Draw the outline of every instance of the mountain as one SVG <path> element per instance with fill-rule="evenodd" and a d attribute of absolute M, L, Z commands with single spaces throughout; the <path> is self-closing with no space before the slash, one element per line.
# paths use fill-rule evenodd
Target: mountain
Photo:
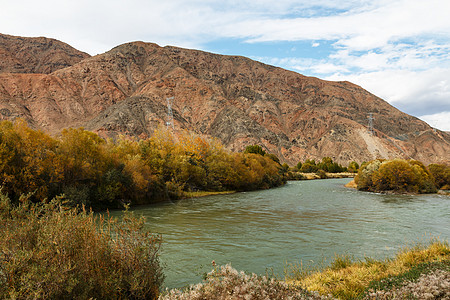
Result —
<path fill-rule="evenodd" d="M 44 38 L 46 37 L 26 38 L 0 34 L 0 72 L 21 73 L 42 73 L 47 74 L 52 72 L 72 65 L 88 57 L 88 54 L 77 50 L 69 45 L 54 39 Z"/>
<path fill-rule="evenodd" d="M 124 134 L 143 138 L 149 136 L 157 126 L 163 126 L 167 120 L 167 98 L 174 97 L 172 108 L 175 131 L 183 129 L 218 138 L 231 150 L 240 151 L 250 144 L 259 144 L 291 165 L 309 158 L 319 159 L 326 156 L 345 164 L 353 160 L 360 162 L 378 158 L 391 158 L 398 157 L 418 159 L 426 163 L 439 162 L 450 162 L 450 134 L 434 129 L 424 122 L 402 112 L 360 87 L 349 82 L 333 82 L 305 76 L 238 56 L 227 56 L 169 46 L 161 47 L 155 44 L 140 42 L 123 44 L 101 55 L 81 58 L 82 52 L 73 52 L 71 46 L 56 48 L 66 50 L 48 51 L 49 47 L 38 43 L 35 50 L 32 42 L 26 42 L 27 38 L 18 38 L 31 48 L 34 57 L 46 57 L 46 62 L 57 62 L 59 57 L 80 58 L 66 61 L 68 66 L 39 74 L 19 74 L 7 68 L 0 70 L 0 118 L 6 119 L 23 118 L 32 126 L 55 134 L 63 128 L 71 126 L 83 126 L 106 137 Z M 24 70 L 40 70 L 31 59 L 23 64 Z M 373 135 L 367 130 L 369 113 L 373 116 Z M 46 39 L 55 46 L 60 44 L 54 40 Z"/>

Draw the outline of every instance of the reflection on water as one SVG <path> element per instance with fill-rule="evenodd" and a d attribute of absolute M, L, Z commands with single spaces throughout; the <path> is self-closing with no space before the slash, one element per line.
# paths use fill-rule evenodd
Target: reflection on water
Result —
<path fill-rule="evenodd" d="M 401 205 L 405 204 L 407 205 L 412 202 L 421 201 L 426 201 L 426 200 L 416 196 L 417 195 L 400 195 L 400 198 L 399 195 L 384 195 L 382 202 L 388 204 L 394 204 Z"/>
<path fill-rule="evenodd" d="M 330 179 L 324 180 L 290 182 L 284 187 L 268 190 L 183 200 L 176 202 L 135 208 L 135 213 L 145 215 L 148 225 L 153 232 L 161 233 L 164 241 L 162 252 L 162 260 L 165 266 L 166 287 L 180 287 L 186 284 L 200 282 L 203 273 L 211 270 L 212 259 L 219 264 L 231 263 L 235 268 L 262 274 L 269 269 L 282 276 L 285 264 L 303 261 L 320 261 L 325 258 L 329 261 L 336 254 L 348 253 L 360 258 L 366 256 L 383 257 L 392 255 L 399 247 L 422 238 L 426 234 L 446 239 L 450 238 L 450 198 L 437 195 L 388 195 L 360 192 L 342 187 L 349 179 Z M 121 215 L 120 211 L 112 214 Z"/>

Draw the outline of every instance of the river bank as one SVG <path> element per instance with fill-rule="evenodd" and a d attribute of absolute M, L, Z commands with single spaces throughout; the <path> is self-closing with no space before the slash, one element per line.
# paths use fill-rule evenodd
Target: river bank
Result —
<path fill-rule="evenodd" d="M 372 193 L 365 193 L 343 187 L 350 179 L 341 179 L 288 181 L 286 185 L 278 188 L 222 195 L 205 196 L 130 208 L 135 214 L 146 218 L 146 225 L 150 231 L 161 234 L 163 239 L 161 259 L 165 266 L 164 272 L 166 276 L 165 287 L 175 288 L 202 281 L 202 274 L 210 271 L 213 259 L 219 266 L 229 263 L 238 270 L 246 270 L 260 274 L 265 274 L 267 269 L 278 275 L 284 274 L 285 262 L 299 262 L 320 261 L 325 257 L 328 263 L 336 253 L 351 253 L 357 259 L 367 256 L 378 258 L 391 257 L 405 242 L 420 239 L 425 233 L 445 239 L 450 239 L 450 227 L 442 225 L 447 223 L 450 202 L 442 201 L 442 195 L 388 195 Z M 124 213 L 120 211 L 110 211 L 111 216 L 120 216 Z"/>
<path fill-rule="evenodd" d="M 308 173 L 296 172 L 292 175 L 297 178 L 299 177 L 302 179 L 292 179 L 288 175 L 288 180 L 305 180 L 328 179 L 354 178 L 358 174 L 349 172 L 331 173 L 325 172 L 326 178 L 321 178 L 319 174 L 315 173 Z M 230 191 L 204 191 L 184 192 L 182 199 L 197 198 L 209 196 L 220 195 L 224 195 L 237 193 L 237 191 L 232 190 Z M 354 183 L 353 179 L 349 184 Z M 356 188 L 356 184 L 354 187 Z"/>
<path fill-rule="evenodd" d="M 339 299 L 354 299 L 358 298 L 371 299 L 391 299 L 395 295 L 401 299 L 413 296 L 422 299 L 444 299 L 449 296 L 450 274 L 450 247 L 447 241 L 441 241 L 433 239 L 428 243 L 420 244 L 410 247 L 404 247 L 396 253 L 395 257 L 379 260 L 368 257 L 355 261 L 348 255 L 336 255 L 334 261 L 327 267 L 321 270 L 311 272 L 301 266 L 294 266 L 287 278 L 288 282 L 294 285 L 298 285 L 310 291 L 317 291 L 322 295 L 332 295 Z M 444 282 L 435 282 L 431 277 L 427 278 L 422 277 L 437 271 L 443 272 Z M 416 284 L 420 277 L 424 282 Z"/>
<path fill-rule="evenodd" d="M 442 242 L 438 240 L 431 240 L 428 245 L 419 244 L 410 248 L 403 248 L 391 259 L 378 260 L 367 257 L 363 260 L 353 261 L 349 255 L 337 256 L 328 267 L 311 265 L 306 268 L 302 265 L 294 265 L 289 269 L 285 279 L 273 278 L 238 271 L 229 264 L 220 267 L 213 264 L 214 269 L 207 274 L 203 282 L 183 289 L 174 289 L 168 290 L 159 298 L 164 300 L 181 299 L 215 299 L 219 298 L 236 299 L 279 299 L 283 298 L 302 299 L 391 299 L 395 298 L 404 299 L 416 298 L 421 299 L 448 299 L 450 295 L 450 250 L 448 242 Z"/>
<path fill-rule="evenodd" d="M 381 193 L 389 195 L 421 195 L 418 193 L 404 192 L 386 191 L 379 191 L 379 193 Z M 347 187 L 345 188 L 357 189 L 358 186 L 357 185 L 355 181 L 356 180 L 352 180 L 343 186 Z M 450 190 L 438 190 L 436 193 L 436 194 L 446 196 L 450 196 Z"/>
<path fill-rule="evenodd" d="M 182 199 L 196 198 L 199 198 L 209 196 L 220 195 L 224 195 L 236 193 L 236 191 L 196 191 L 192 192 L 184 192 L 184 197 L 183 195 Z"/>
<path fill-rule="evenodd" d="M 287 179 L 290 180 L 309 180 L 324 179 L 328 179 L 349 178 L 354 178 L 357 174 L 358 173 L 344 172 L 337 173 L 321 172 L 312 173 L 296 172 L 289 172 L 287 175 Z"/>

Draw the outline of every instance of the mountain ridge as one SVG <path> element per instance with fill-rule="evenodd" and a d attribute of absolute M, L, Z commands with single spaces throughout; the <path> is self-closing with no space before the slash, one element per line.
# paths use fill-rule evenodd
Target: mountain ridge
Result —
<path fill-rule="evenodd" d="M 84 58 L 72 64 L 46 74 L 21 74 L 0 72 L 0 118 L 11 119 L 20 116 L 33 126 L 55 134 L 63 128 L 70 126 L 83 126 L 106 137 L 121 134 L 144 138 L 150 135 L 156 128 L 165 124 L 167 115 L 167 97 L 174 97 L 173 110 L 175 130 L 183 129 L 218 138 L 228 149 L 241 152 L 248 144 L 260 144 L 269 151 L 278 155 L 281 160 L 292 164 L 309 158 L 320 159 L 326 155 L 343 164 L 353 160 L 360 162 L 376 158 L 413 158 L 426 162 L 450 162 L 450 134 L 434 129 L 424 122 L 401 112 L 383 100 L 353 83 L 326 81 L 265 64 L 240 56 L 227 56 L 169 46 L 161 47 L 154 43 L 130 42 L 116 47 L 102 54 Z M 374 117 L 375 136 L 370 135 L 367 130 L 368 116 L 370 112 Z"/>
<path fill-rule="evenodd" d="M 58 40 L 44 37 L 22 37 L 0 34 L 0 73 L 39 73 L 48 74 L 58 69 L 70 66 L 90 56 L 89 54 L 82 52 L 65 43 Z"/>

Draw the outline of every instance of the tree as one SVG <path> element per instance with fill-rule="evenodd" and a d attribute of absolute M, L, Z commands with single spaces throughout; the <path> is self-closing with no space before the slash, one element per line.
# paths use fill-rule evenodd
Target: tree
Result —
<path fill-rule="evenodd" d="M 314 162 L 314 164 L 312 164 L 308 159 L 302 166 L 300 170 L 300 172 L 307 173 L 313 173 L 317 171 L 318 169 L 318 167 L 316 166 L 314 160 L 311 162 Z"/>
<path fill-rule="evenodd" d="M 281 166 L 280 170 L 280 174 L 284 174 L 283 175 L 287 173 L 289 170 L 289 165 L 286 163 L 285 163 Z"/>
<path fill-rule="evenodd" d="M 378 159 L 370 162 L 365 163 L 361 164 L 363 165 L 359 168 L 357 176 L 355 178 L 355 182 L 357 185 L 358 190 L 373 190 L 373 185 L 372 176 L 379 168 L 382 162 L 383 161 Z"/>
<path fill-rule="evenodd" d="M 278 157 L 274 154 L 270 153 L 267 153 L 264 155 L 271 159 L 275 162 L 279 164 L 280 164 L 280 161 Z"/>
<path fill-rule="evenodd" d="M 383 162 L 380 166 L 378 170 L 372 175 L 372 179 L 374 186 L 375 190 L 381 191 L 388 190 L 406 191 L 410 190 L 410 186 L 414 179 L 414 174 L 413 170 L 407 161 L 397 159 L 399 160 L 387 161 Z"/>
<path fill-rule="evenodd" d="M 414 160 L 395 159 L 393 160 L 385 160 L 387 161 L 376 160 L 363 165 L 359 170 L 355 180 L 360 190 L 379 191 L 392 191 L 403 192 L 426 193 L 432 193 L 437 191 L 433 181 L 433 177 L 421 162 Z"/>
<path fill-rule="evenodd" d="M 258 154 L 264 156 L 266 153 L 266 151 L 262 149 L 263 148 L 259 145 L 250 145 L 246 147 L 244 153 L 251 153 Z"/>
<path fill-rule="evenodd" d="M 440 188 L 450 189 L 450 166 L 441 164 L 429 164 L 428 169 L 434 178 L 435 183 L 437 187 L 437 188 L 442 189 Z"/>
<path fill-rule="evenodd" d="M 359 166 L 357 162 L 353 161 L 349 163 L 348 170 L 349 172 L 356 173 L 358 172 Z"/>

